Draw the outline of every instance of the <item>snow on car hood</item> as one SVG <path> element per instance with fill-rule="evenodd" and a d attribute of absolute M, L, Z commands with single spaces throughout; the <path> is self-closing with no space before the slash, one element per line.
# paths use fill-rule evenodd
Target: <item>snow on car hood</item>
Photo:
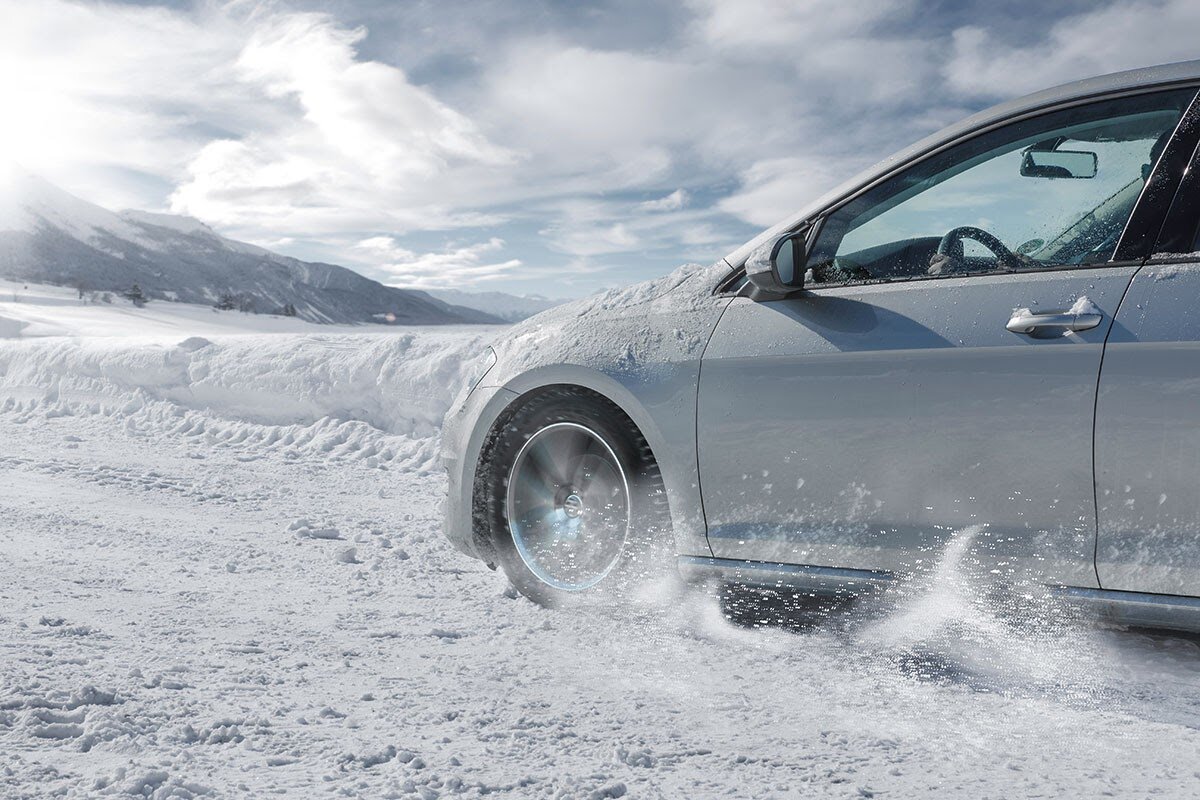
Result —
<path fill-rule="evenodd" d="M 626 371 L 639 369 L 649 362 L 677 361 L 697 357 L 715 320 L 714 286 L 731 270 L 724 261 L 710 266 L 687 264 L 662 277 L 602 293 L 548 310 L 517 324 L 494 343 L 506 376 L 545 364 L 574 363 Z"/>
<path fill-rule="evenodd" d="M 191 337 L 170 346 L 135 339 L 65 338 L 0 342 L 0 413 L 55 417 L 85 413 L 120 418 L 129 430 L 168 429 L 187 441 L 255 443 L 316 459 L 351 458 L 383 463 L 405 463 L 420 469 L 435 469 L 441 421 L 459 387 L 469 382 L 484 347 L 482 331 L 429 328 L 384 334 L 245 335 L 207 338 Z"/>
<path fill-rule="evenodd" d="M 516 333 L 523 328 L 534 327 L 550 322 L 581 317 L 590 317 L 600 314 L 620 315 L 645 313 L 647 304 L 655 304 L 655 311 L 686 310 L 695 307 L 697 301 L 710 295 L 719 277 L 731 271 L 728 265 L 722 261 L 710 266 L 691 263 L 678 267 L 667 275 L 628 286 L 609 290 L 549 309 L 525 320 L 514 327 L 511 332 Z M 711 276 L 712 280 L 705 280 L 704 276 Z"/>

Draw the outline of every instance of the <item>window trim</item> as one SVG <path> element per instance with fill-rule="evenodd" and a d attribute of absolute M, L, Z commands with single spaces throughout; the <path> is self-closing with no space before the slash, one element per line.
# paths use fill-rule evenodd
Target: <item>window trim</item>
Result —
<path fill-rule="evenodd" d="M 1185 175 L 1200 156 L 1200 80 L 1191 78 L 1181 80 L 1086 95 L 1028 110 L 984 125 L 942 142 L 874 176 L 799 223 L 779 234 L 783 236 L 810 226 L 805 242 L 811 249 L 827 217 L 872 189 L 899 174 L 962 143 L 1010 125 L 1061 111 L 1105 101 L 1182 89 L 1192 89 L 1193 96 L 1137 200 L 1110 260 L 1096 263 L 1051 266 L 1008 273 L 959 273 L 941 276 L 916 276 L 900 280 L 854 281 L 838 284 L 823 284 L 805 292 L 868 285 L 984 275 L 1010 274 L 1017 275 L 1143 263 L 1156 252 L 1157 238 L 1166 226 Z M 732 273 L 719 281 L 712 294 L 739 294 L 732 288 L 744 273 L 744 263 L 732 266 Z M 1154 184 L 1154 201 L 1147 207 L 1148 189 Z M 1132 230 L 1137 239 L 1129 239 Z M 1139 255 L 1138 248 L 1146 251 Z"/>
<path fill-rule="evenodd" d="M 1149 257 L 1155 263 L 1180 263 L 1195 262 L 1196 241 L 1200 236 L 1200 212 L 1195 201 L 1200 197 L 1200 142 L 1198 142 L 1177 187 Z"/>
<path fill-rule="evenodd" d="M 1167 145 L 1153 169 L 1136 203 L 1112 257 L 1108 263 L 1133 260 L 1144 261 L 1153 255 L 1157 242 L 1170 215 L 1171 208 L 1187 175 L 1193 153 L 1200 142 L 1200 91 L 1198 91 L 1181 117 Z"/>
<path fill-rule="evenodd" d="M 1010 277 L 1017 278 L 1027 275 L 1128 266 L 1135 267 L 1145 263 L 1145 257 L 1129 260 L 1113 260 L 1102 262 L 1091 262 L 1083 264 L 1058 264 L 1019 270 L 993 270 L 973 272 L 957 272 L 945 275 L 923 275 L 897 279 L 886 279 L 851 281 L 844 283 L 826 283 L 804 288 L 805 292 L 821 293 L 830 290 L 852 289 L 858 287 L 904 284 L 952 279 L 984 277 Z"/>

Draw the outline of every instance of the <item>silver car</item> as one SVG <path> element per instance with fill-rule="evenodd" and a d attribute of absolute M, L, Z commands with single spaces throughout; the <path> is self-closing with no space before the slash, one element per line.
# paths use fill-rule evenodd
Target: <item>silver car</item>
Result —
<path fill-rule="evenodd" d="M 1200 60 L 1094 78 L 1034 94 L 976 114 L 892 156 L 707 268 L 685 268 L 663 279 L 564 306 L 518 325 L 489 351 L 488 368 L 445 420 L 444 457 L 450 480 L 445 533 L 458 548 L 504 570 L 520 592 L 548 604 L 609 588 L 620 590 L 664 549 L 685 577 L 811 592 L 859 591 L 917 573 L 966 530 L 1001 575 L 1042 583 L 1130 622 L 1188 628 L 1200 625 L 1200 367 Z"/>

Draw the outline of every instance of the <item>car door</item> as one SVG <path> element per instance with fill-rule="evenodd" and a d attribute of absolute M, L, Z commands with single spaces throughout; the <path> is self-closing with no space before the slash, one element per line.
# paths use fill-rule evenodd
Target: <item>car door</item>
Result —
<path fill-rule="evenodd" d="M 1106 334 L 1139 260 L 1135 257 L 1164 211 L 1160 200 L 1180 159 L 1171 136 L 1195 92 L 1175 90 L 1089 103 L 1025 118 L 948 146 L 823 213 L 810 234 L 807 290 L 790 298 L 761 302 L 737 296 L 722 315 L 703 357 L 698 398 L 698 460 L 710 546 L 717 558 L 908 572 L 936 559 L 950 536 L 965 528 L 1002 570 L 1036 568 L 1039 575 L 1068 584 L 1095 586 L 1096 523 L 1092 467 L 1092 428 L 1097 378 Z M 986 250 L 989 232 L 1000 240 Z"/>
<path fill-rule="evenodd" d="M 1107 343 L 1099 384 L 1096 415 L 1096 487 L 1098 519 L 1097 569 L 1101 587 L 1105 589 L 1200 597 L 1200 293 L 1200 158 L 1195 158 L 1176 196 L 1153 258 L 1136 275 L 1120 307 Z"/>

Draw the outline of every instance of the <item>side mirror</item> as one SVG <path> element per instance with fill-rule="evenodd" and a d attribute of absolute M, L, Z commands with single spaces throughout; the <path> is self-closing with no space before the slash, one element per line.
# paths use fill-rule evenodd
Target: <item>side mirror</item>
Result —
<path fill-rule="evenodd" d="M 799 231 L 787 234 L 772 242 L 766 244 L 752 252 L 745 264 L 746 276 L 750 286 L 749 297 L 756 301 L 781 299 L 803 288 L 806 253 L 805 239 L 807 231 Z"/>

